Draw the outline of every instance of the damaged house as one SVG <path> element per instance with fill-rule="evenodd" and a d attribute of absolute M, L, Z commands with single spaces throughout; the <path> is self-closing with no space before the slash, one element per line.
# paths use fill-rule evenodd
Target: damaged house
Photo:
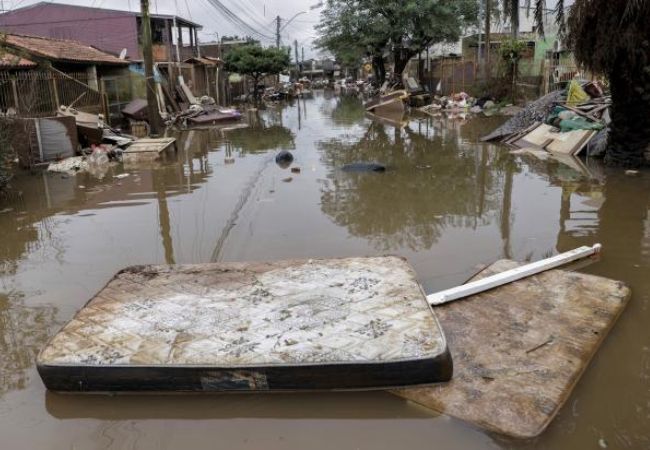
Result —
<path fill-rule="evenodd" d="M 79 42 L 15 34 L 4 34 L 0 46 L 0 112 L 3 120 L 9 122 L 13 137 L 12 144 L 23 166 L 29 167 L 39 163 L 74 154 L 78 147 L 75 117 L 57 117 L 61 106 L 72 106 L 80 111 L 96 114 L 106 114 L 106 97 L 101 91 L 101 77 L 128 72 L 128 62 L 115 56 Z"/>

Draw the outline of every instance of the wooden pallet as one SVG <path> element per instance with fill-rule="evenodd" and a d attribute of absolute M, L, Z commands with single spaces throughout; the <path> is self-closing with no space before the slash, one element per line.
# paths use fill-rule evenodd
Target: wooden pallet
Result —
<path fill-rule="evenodd" d="M 176 150 L 176 138 L 147 138 L 143 139 L 139 139 L 128 147 L 123 154 L 124 163 L 147 161 L 152 161 L 160 159 L 164 153 L 172 149 Z"/>

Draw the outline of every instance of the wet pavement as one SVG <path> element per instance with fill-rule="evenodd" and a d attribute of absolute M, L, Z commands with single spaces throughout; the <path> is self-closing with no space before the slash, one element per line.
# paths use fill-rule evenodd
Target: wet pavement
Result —
<path fill-rule="evenodd" d="M 13 194 L 0 202 L 0 447 L 10 449 L 281 449 L 431 449 L 506 449 L 650 448 L 650 311 L 650 173 L 630 176 L 588 160 L 583 166 L 511 155 L 502 147 L 478 143 L 478 137 L 504 121 L 498 117 L 473 119 L 413 116 L 403 125 L 367 118 L 358 100 L 318 94 L 316 98 L 268 109 L 253 117 L 254 129 L 225 132 L 194 130 L 180 135 L 178 157 L 167 163 L 111 167 L 103 174 L 22 174 L 13 181 Z M 253 396 L 232 395 L 186 396 L 73 396 L 47 393 L 34 367 L 35 356 L 47 339 L 124 266 L 149 263 L 175 263 L 396 254 L 410 259 L 427 293 L 450 287 L 471 278 L 479 266 L 501 258 L 533 260 L 597 241 L 605 246 L 601 261 L 580 270 L 624 281 L 634 289 L 632 301 L 550 428 L 536 441 L 520 442 L 489 434 L 382 392 Z M 384 163 L 389 170 L 382 173 L 345 172 L 340 167 L 357 161 Z M 295 158 L 291 167 L 278 167 L 273 158 L 280 149 L 291 150 Z"/>

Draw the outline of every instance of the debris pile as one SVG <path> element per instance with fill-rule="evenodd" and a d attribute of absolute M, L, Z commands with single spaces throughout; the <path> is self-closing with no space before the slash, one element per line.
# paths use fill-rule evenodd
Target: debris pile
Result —
<path fill-rule="evenodd" d="M 556 91 L 534 102 L 492 133 L 481 140 L 486 141 L 500 141 L 519 149 L 549 152 L 555 154 L 576 156 L 586 149 L 589 156 L 596 156 L 602 152 L 606 143 L 607 127 L 610 123 L 609 108 L 611 104 L 611 97 L 604 94 L 602 87 L 596 82 L 580 82 L 573 80 L 564 91 Z"/>
<path fill-rule="evenodd" d="M 514 115 L 520 112 L 520 108 L 512 105 L 500 106 L 493 97 L 487 96 L 479 98 L 475 98 L 464 92 L 460 92 L 447 96 L 434 96 L 430 104 L 418 109 L 428 114 L 438 115 L 436 114 L 442 111 L 456 113 L 461 113 L 466 112 L 476 114 L 483 113 L 489 116 L 497 113 L 509 115 Z"/>

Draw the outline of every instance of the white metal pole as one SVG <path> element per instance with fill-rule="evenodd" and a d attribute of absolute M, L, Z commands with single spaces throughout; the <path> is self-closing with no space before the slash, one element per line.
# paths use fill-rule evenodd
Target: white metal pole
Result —
<path fill-rule="evenodd" d="M 456 300 L 483 292 L 554 268 L 600 253 L 602 247 L 601 244 L 596 244 L 592 247 L 584 246 L 574 250 L 532 263 L 528 264 L 476 281 L 442 291 L 427 296 L 428 302 L 433 306 L 441 305 Z"/>

